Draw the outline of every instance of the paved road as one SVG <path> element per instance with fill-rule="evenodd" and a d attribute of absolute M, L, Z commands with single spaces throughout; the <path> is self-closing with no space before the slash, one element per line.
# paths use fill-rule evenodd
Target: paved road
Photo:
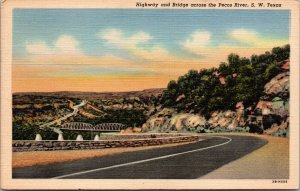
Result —
<path fill-rule="evenodd" d="M 149 150 L 130 152 L 111 156 L 87 159 L 76 161 L 66 162 L 49 165 L 28 167 L 13 169 L 13 178 L 59 178 L 98 179 L 189 179 L 198 178 L 220 167 L 249 153 L 266 144 L 266 141 L 255 137 L 240 136 L 233 135 L 225 137 L 217 136 L 203 136 L 204 140 L 194 143 L 177 146 L 175 147 L 157 148 Z"/>

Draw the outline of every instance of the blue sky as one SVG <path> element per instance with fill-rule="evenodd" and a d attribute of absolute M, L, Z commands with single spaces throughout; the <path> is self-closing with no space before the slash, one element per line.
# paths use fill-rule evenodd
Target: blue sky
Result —
<path fill-rule="evenodd" d="M 248 57 L 254 54 L 260 54 L 270 50 L 276 46 L 282 46 L 289 43 L 290 14 L 289 10 L 203 10 L 121 9 L 14 9 L 13 14 L 13 91 L 23 92 L 30 91 L 117 91 L 140 90 L 150 88 L 165 88 L 169 81 L 177 78 L 192 69 L 198 70 L 204 68 L 216 67 L 222 62 L 226 61 L 228 54 L 233 53 Z"/>
<path fill-rule="evenodd" d="M 226 38 L 226 32 L 236 28 L 241 28 L 255 31 L 263 36 L 278 38 L 288 38 L 289 32 L 289 11 L 233 10 L 153 10 L 131 9 L 66 9 L 62 10 L 56 9 L 14 9 L 13 30 L 13 51 L 14 55 L 26 55 L 25 41 L 43 40 L 50 44 L 59 36 L 63 34 L 67 34 L 72 36 L 80 42 L 80 47 L 85 54 L 92 55 L 103 55 L 110 51 L 105 46 L 104 40 L 99 39 L 96 34 L 100 31 L 109 28 L 117 28 L 125 32 L 125 36 L 130 35 L 139 31 L 144 31 L 152 35 L 153 39 L 143 46 L 151 46 L 154 44 L 159 44 L 169 50 L 178 54 L 185 54 L 177 43 L 184 41 L 187 36 L 196 30 L 205 30 L 211 33 L 212 38 L 211 47 L 221 43 L 232 44 L 237 44 L 241 42 L 231 41 Z M 117 50 L 112 50 L 115 54 Z"/>

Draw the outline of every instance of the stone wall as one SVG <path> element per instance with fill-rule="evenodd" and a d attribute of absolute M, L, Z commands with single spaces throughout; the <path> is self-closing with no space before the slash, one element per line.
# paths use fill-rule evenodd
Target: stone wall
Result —
<path fill-rule="evenodd" d="M 95 149 L 103 149 L 107 148 L 126 147 L 134 147 L 149 146 L 166 144 L 177 143 L 188 142 L 199 141 L 199 135 L 190 135 L 188 136 L 178 136 L 174 137 L 156 138 L 139 139 L 123 140 L 107 140 L 93 141 L 89 140 L 85 141 L 71 141 L 67 140 L 63 141 L 55 141 L 51 140 L 47 141 L 22 141 L 24 140 L 13 141 L 12 146 L 13 152 L 37 151 L 42 151 L 65 150 L 72 150 Z"/>
<path fill-rule="evenodd" d="M 180 133 L 146 133 L 142 133 L 136 134 L 138 133 L 126 134 L 112 134 L 114 135 L 104 134 L 104 133 L 100 135 L 100 140 L 119 140 L 141 139 L 158 138 L 175 137 L 182 136 L 186 136 L 186 134 Z"/>

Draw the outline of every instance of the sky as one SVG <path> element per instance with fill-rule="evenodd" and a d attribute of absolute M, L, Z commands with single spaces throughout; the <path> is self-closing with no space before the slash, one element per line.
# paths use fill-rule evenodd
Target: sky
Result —
<path fill-rule="evenodd" d="M 254 54 L 260 54 L 270 50 L 276 46 L 282 46 L 289 43 L 289 27 L 290 13 L 286 10 L 185 10 L 141 9 L 14 9 L 13 17 L 13 92 L 41 92 L 64 91 L 91 91 L 95 92 L 126 91 L 140 90 L 152 88 L 165 88 L 170 80 L 175 80 L 189 70 L 216 67 L 222 62 L 226 61 L 228 54 L 233 53 L 248 57 Z"/>

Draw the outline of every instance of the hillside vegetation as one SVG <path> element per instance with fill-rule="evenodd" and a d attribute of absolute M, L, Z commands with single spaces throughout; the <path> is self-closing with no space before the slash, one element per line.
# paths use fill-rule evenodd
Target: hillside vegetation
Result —
<path fill-rule="evenodd" d="M 209 118 L 211 112 L 216 111 L 235 110 L 236 104 L 242 101 L 245 108 L 256 105 L 260 98 L 265 95 L 264 91 L 264 87 L 273 77 L 287 70 L 282 69 L 282 61 L 289 59 L 290 53 L 290 45 L 285 45 L 287 46 L 273 48 L 271 52 L 259 55 L 254 55 L 249 58 L 241 57 L 235 54 L 230 54 L 226 62 L 221 63 L 218 68 L 204 69 L 199 71 L 191 70 L 183 76 L 179 77 L 177 81 L 170 81 L 159 102 L 165 107 L 170 107 L 174 108 L 178 111 L 186 111 L 194 113 L 199 113 Z"/>
<path fill-rule="evenodd" d="M 218 68 L 204 69 L 199 71 L 191 70 L 186 74 L 179 77 L 177 81 L 170 81 L 167 88 L 159 98 L 157 112 L 149 118 L 143 126 L 143 131 L 181 131 L 214 132 L 235 131 L 244 132 L 263 133 L 284 136 L 288 136 L 289 116 L 289 68 L 290 46 L 286 45 L 282 47 L 275 47 L 269 52 L 259 55 L 253 55 L 249 58 L 241 57 L 235 54 L 230 54 L 226 62 L 221 63 Z"/>

